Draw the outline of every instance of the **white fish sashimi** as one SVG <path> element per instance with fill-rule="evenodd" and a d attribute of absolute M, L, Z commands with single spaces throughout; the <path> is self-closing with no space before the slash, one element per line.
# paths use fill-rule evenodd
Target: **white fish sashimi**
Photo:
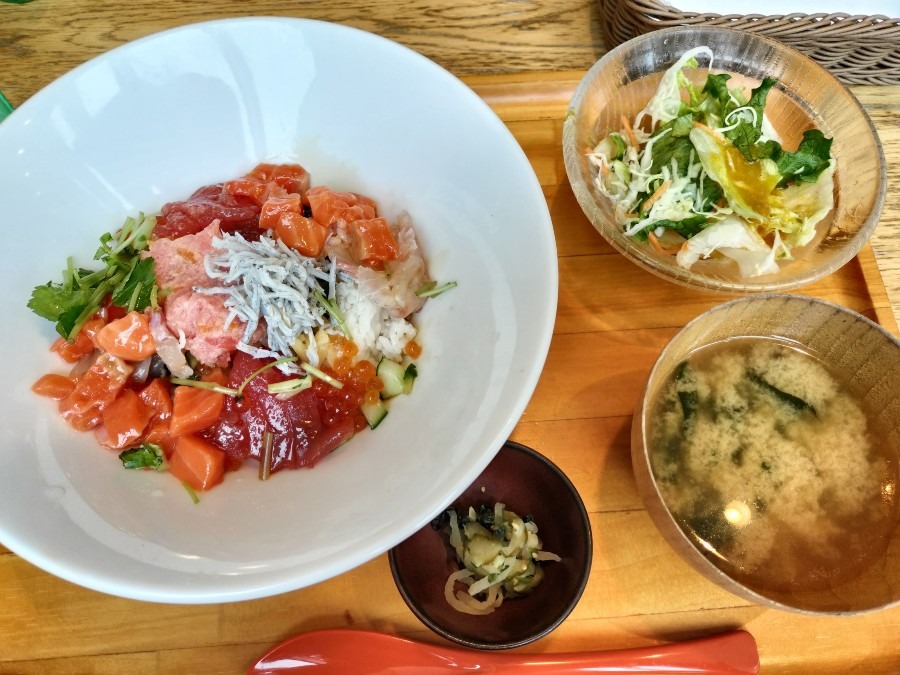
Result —
<path fill-rule="evenodd" d="M 386 262 L 384 271 L 373 270 L 362 266 L 358 268 L 357 277 L 360 290 L 395 318 L 405 318 L 419 310 L 427 300 L 416 295 L 416 291 L 426 285 L 429 280 L 426 262 L 417 242 L 411 219 L 408 214 L 402 213 L 391 227 L 392 232 L 398 245 L 399 253 L 397 260 Z"/>

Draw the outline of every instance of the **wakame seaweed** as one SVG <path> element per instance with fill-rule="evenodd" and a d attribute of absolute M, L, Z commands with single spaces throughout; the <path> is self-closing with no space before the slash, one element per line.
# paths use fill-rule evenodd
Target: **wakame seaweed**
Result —
<path fill-rule="evenodd" d="M 763 377 L 756 373 L 750 372 L 747 377 L 754 383 L 775 396 L 780 401 L 798 412 L 810 411 L 815 417 L 817 414 L 815 408 L 809 403 L 802 399 L 789 393 L 785 392 L 766 381 Z"/>
<path fill-rule="evenodd" d="M 693 418 L 697 411 L 699 406 L 699 397 L 697 391 L 693 390 L 687 391 L 678 391 L 678 397 L 681 404 L 685 425 Z"/>

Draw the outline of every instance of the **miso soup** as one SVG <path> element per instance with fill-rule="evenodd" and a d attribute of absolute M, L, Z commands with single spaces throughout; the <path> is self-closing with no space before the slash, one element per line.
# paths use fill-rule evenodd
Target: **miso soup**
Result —
<path fill-rule="evenodd" d="M 898 448 L 885 447 L 851 389 L 816 358 L 788 344 L 763 337 L 728 340 L 697 351 L 677 368 L 652 403 L 649 433 L 651 466 L 665 502 L 685 533 L 707 558 L 731 577 L 765 596 L 768 591 L 796 593 L 825 589 L 855 577 L 884 552 L 897 521 Z"/>

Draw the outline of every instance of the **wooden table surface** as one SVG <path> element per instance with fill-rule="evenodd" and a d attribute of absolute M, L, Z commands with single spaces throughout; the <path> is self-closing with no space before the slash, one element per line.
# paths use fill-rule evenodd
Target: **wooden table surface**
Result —
<path fill-rule="evenodd" d="M 542 184 L 553 218 L 559 251 L 560 295 L 556 327 L 545 371 L 513 438 L 546 453 L 572 478 L 589 508 L 595 539 L 593 574 L 581 602 L 561 628 L 523 651 L 550 652 L 642 646 L 745 626 L 757 639 L 765 673 L 900 673 L 900 607 L 859 617 L 817 618 L 763 609 L 721 591 L 688 568 L 666 545 L 645 512 L 631 476 L 628 429 L 638 391 L 663 345 L 687 321 L 724 298 L 685 291 L 647 274 L 615 253 L 594 231 L 579 210 L 566 179 L 560 149 L 561 124 L 569 98 L 582 73 L 604 52 L 599 6 L 588 0 L 462 0 L 260 1 L 36 0 L 26 5 L 0 4 L 0 88 L 16 106 L 54 79 L 97 54 L 144 35 L 195 21 L 253 14 L 304 17 L 335 21 L 374 32 L 418 50 L 462 78 L 493 107 L 522 144 Z M 299 632 L 328 627 L 367 628 L 440 643 L 408 610 L 393 585 L 386 555 L 318 586 L 263 600 L 208 606 L 174 606 L 123 600 L 80 588 L 35 568 L 0 546 L 0 673 L 239 673 L 272 644 Z M 888 193 L 884 213 L 871 247 L 833 276 L 800 291 L 852 307 L 897 332 L 896 317 L 900 316 L 900 87 L 852 87 L 876 124 L 888 163 Z"/>

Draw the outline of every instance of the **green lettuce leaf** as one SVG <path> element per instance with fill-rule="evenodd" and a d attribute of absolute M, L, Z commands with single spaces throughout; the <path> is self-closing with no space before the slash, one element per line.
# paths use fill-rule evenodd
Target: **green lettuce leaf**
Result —
<path fill-rule="evenodd" d="M 720 185 L 707 175 L 700 189 L 700 205 L 699 210 L 704 211 L 708 211 L 723 198 L 723 191 Z"/>
<path fill-rule="evenodd" d="M 653 230 L 660 226 L 676 232 L 687 238 L 692 237 L 701 231 L 704 225 L 709 222 L 709 218 L 702 215 L 697 215 L 679 220 L 659 220 L 654 222 L 649 225 L 648 230 Z"/>
<path fill-rule="evenodd" d="M 688 137 L 693 125 L 693 116 L 689 113 L 680 116 L 661 126 L 653 137 L 656 138 L 652 147 L 653 152 L 650 173 L 657 173 L 665 166 L 670 166 L 674 157 L 680 173 L 686 171 L 690 163 L 690 158 L 693 151 L 693 146 Z"/>
<path fill-rule="evenodd" d="M 763 143 L 758 143 L 761 136 L 761 128 L 765 104 L 768 93 L 777 81 L 773 78 L 765 78 L 759 86 L 753 90 L 747 105 L 756 112 L 755 121 L 742 120 L 736 127 L 725 132 L 725 136 L 730 139 L 742 153 L 748 161 L 756 161 L 760 159 L 772 159 L 776 161 L 781 152 L 781 146 L 776 142 L 771 140 Z M 730 101 L 725 111 L 726 115 L 738 108 Z"/>
<path fill-rule="evenodd" d="M 719 118 L 724 117 L 725 112 L 730 103 L 729 88 L 728 90 L 727 83 L 731 76 L 727 74 L 709 74 L 702 91 L 708 98 L 702 102 L 701 109 L 708 114 L 713 113 Z"/>
<path fill-rule="evenodd" d="M 648 233 L 660 227 L 674 231 L 680 234 L 686 238 L 692 237 L 701 231 L 709 221 L 708 217 L 700 214 L 680 220 L 661 219 L 649 223 L 639 231 L 633 235 L 636 240 L 643 242 L 648 241 Z"/>
<path fill-rule="evenodd" d="M 779 171 L 783 177 L 778 185 L 782 187 L 794 182 L 816 182 L 819 176 L 829 165 L 831 158 L 830 150 L 832 143 L 832 139 L 826 138 L 820 130 L 816 129 L 804 131 L 804 136 L 796 152 L 784 152 L 775 160 Z"/>

